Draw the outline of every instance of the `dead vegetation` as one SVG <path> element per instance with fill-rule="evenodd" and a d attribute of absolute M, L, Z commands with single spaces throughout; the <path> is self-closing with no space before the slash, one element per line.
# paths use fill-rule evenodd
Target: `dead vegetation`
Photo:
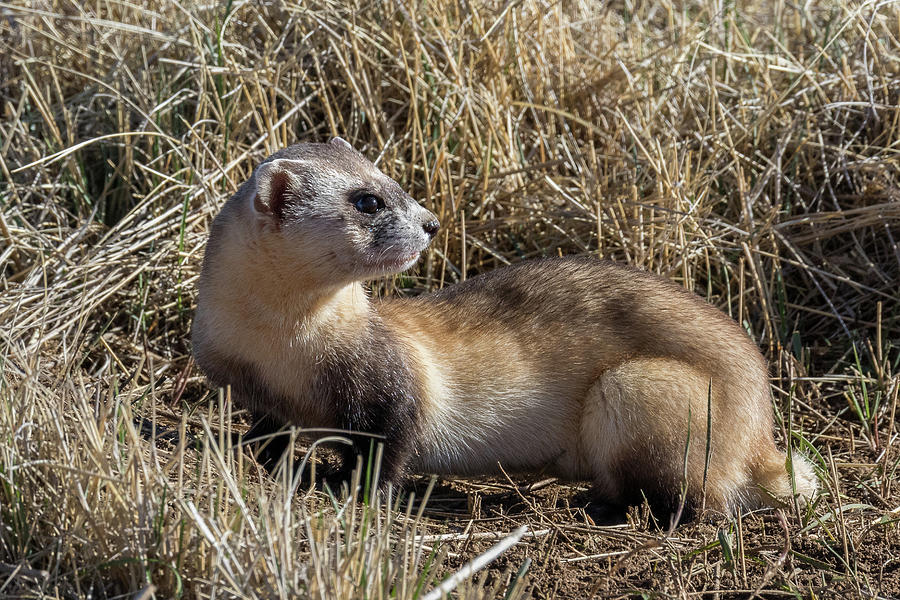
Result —
<path fill-rule="evenodd" d="M 0 483 L 0 597 L 194 596 L 360 598 L 421 598 L 441 580 L 524 523 L 530 527 L 522 541 L 453 594 L 468 597 L 900 597 L 900 445 L 897 415 L 900 325 L 900 9 L 892 2 L 540 2 L 305 2 L 142 3 L 42 1 L 0 4 Z M 376 293 L 418 293 L 506 263 L 548 254 L 597 253 L 675 278 L 741 321 L 770 359 L 780 435 L 816 461 L 824 492 L 813 506 L 728 520 L 712 517 L 673 530 L 636 508 L 627 526 L 597 527 L 584 515 L 578 487 L 536 480 L 440 482 L 427 506 L 379 498 L 369 504 L 293 492 L 291 481 L 271 481 L 228 441 L 241 422 L 193 370 L 187 344 L 195 283 L 209 219 L 260 158 L 285 145 L 338 134 L 351 141 L 439 215 L 445 227 L 416 272 L 376 286 Z M 148 442 L 135 422 L 189 432 L 200 444 Z"/>

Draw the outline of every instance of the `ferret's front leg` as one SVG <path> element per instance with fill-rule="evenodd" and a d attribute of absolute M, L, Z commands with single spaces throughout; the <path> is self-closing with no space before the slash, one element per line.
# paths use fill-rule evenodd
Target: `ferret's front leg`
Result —
<path fill-rule="evenodd" d="M 409 397 L 398 396 L 374 402 L 364 402 L 350 410 L 342 426 L 352 444 L 340 446 L 338 451 L 341 458 L 341 466 L 328 476 L 329 483 L 350 481 L 357 464 L 357 457 L 361 457 L 361 481 L 365 482 L 366 470 L 371 468 L 374 476 L 379 445 L 383 445 L 379 474 L 379 485 L 383 489 L 390 484 L 402 485 L 408 473 L 408 465 L 416 440 L 415 406 Z"/>
<path fill-rule="evenodd" d="M 289 449 L 291 438 L 290 431 L 286 429 L 283 424 L 271 416 L 263 413 L 253 413 L 253 425 L 243 437 L 244 443 L 249 444 L 252 454 L 256 459 L 270 474 L 274 472 L 282 458 Z"/>

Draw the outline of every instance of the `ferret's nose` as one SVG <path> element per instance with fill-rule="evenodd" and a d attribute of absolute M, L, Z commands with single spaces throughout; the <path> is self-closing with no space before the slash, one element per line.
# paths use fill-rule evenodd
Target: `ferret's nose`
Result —
<path fill-rule="evenodd" d="M 440 228 L 440 222 L 436 219 L 431 219 L 423 224 L 423 228 L 425 232 L 430 238 L 434 238 Z"/>

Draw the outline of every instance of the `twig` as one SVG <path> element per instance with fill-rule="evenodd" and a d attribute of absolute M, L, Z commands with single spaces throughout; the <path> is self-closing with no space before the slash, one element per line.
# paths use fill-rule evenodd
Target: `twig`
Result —
<path fill-rule="evenodd" d="M 463 581 L 487 566 L 514 545 L 520 541 L 527 531 L 527 526 L 522 525 L 511 534 L 485 552 L 466 564 L 455 573 L 445 580 L 437 587 L 424 596 L 422 600 L 439 600 L 455 588 Z"/>

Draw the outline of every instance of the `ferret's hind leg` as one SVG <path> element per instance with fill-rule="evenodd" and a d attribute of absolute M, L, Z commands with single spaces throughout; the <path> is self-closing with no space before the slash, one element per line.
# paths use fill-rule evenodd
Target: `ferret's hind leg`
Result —
<path fill-rule="evenodd" d="M 671 359 L 636 359 L 624 363 L 603 373 L 590 390 L 585 402 L 581 426 L 581 448 L 583 464 L 594 484 L 597 495 L 613 505 L 636 504 L 646 498 L 659 516 L 677 511 L 683 498 L 687 517 L 703 507 L 729 512 L 738 492 L 746 486 L 749 478 L 745 448 L 716 448 L 721 443 L 714 426 L 707 466 L 707 402 L 710 378 L 684 362 Z M 728 406 L 712 398 L 713 424 L 718 406 Z M 713 381 L 713 395 L 720 393 Z"/>

